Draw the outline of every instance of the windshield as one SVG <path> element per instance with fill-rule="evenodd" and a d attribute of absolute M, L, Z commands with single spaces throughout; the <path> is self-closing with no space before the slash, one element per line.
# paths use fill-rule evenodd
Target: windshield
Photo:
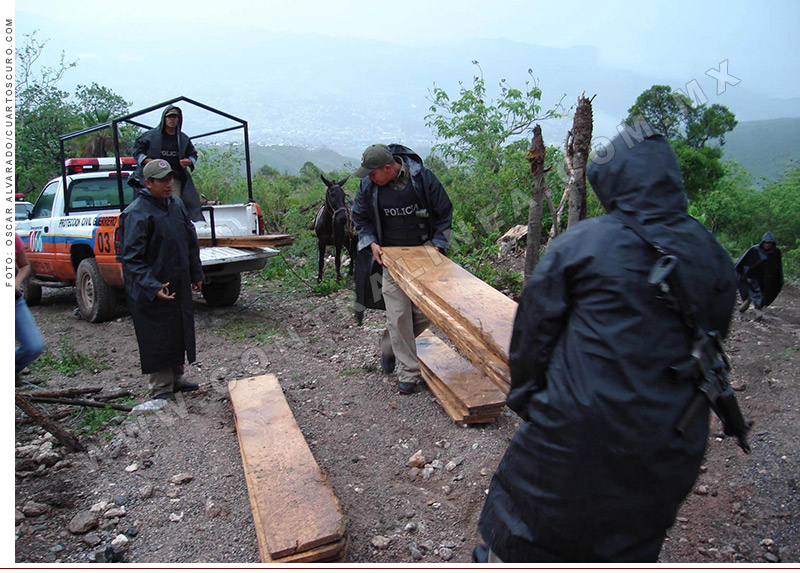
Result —
<path fill-rule="evenodd" d="M 104 177 L 80 179 L 73 180 L 70 187 L 68 212 L 101 209 L 120 208 L 118 184 L 118 179 L 112 175 Z M 133 188 L 124 184 L 123 189 L 125 206 L 133 202 Z"/>

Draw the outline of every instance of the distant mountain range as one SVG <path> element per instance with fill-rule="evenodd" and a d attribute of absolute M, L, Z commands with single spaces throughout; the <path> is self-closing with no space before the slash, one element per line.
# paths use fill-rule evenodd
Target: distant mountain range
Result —
<path fill-rule="evenodd" d="M 753 182 L 757 185 L 782 179 L 786 169 L 791 164 L 800 168 L 800 117 L 740 122 L 734 130 L 726 136 L 723 150 L 724 158 L 739 163 L 753 175 Z"/>
<path fill-rule="evenodd" d="M 726 136 L 726 141 L 723 151 L 725 159 L 737 162 L 752 174 L 754 184 L 759 185 L 781 179 L 789 164 L 800 165 L 800 118 L 777 119 L 740 122 L 734 130 Z M 257 171 L 262 165 L 268 165 L 282 173 L 298 175 L 304 164 L 310 161 L 324 172 L 341 171 L 351 171 L 358 163 L 358 159 L 340 153 L 325 147 L 313 149 L 289 145 L 252 145 L 251 150 L 252 171 Z M 424 157 L 430 153 L 429 148 L 417 148 L 418 152 Z"/>

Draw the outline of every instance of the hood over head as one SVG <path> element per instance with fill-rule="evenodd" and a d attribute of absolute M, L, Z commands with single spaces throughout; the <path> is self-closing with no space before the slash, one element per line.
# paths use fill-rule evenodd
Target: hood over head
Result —
<path fill-rule="evenodd" d="M 164 131 L 165 124 L 165 120 L 167 115 L 171 115 L 177 113 L 179 118 L 178 123 L 177 130 L 181 132 L 182 126 L 182 111 L 179 107 L 172 105 L 168 105 L 164 110 L 162 114 L 160 125 L 161 131 Z"/>
<path fill-rule="evenodd" d="M 762 236 L 761 240 L 759 244 L 762 244 L 766 242 L 770 242 L 774 244 L 778 244 L 773 234 L 769 231 L 768 231 Z"/>
<path fill-rule="evenodd" d="M 617 136 L 606 149 L 606 155 L 592 159 L 587 170 L 588 180 L 607 212 L 619 209 L 642 221 L 667 214 L 686 212 L 688 204 L 682 181 L 682 176 L 677 158 L 667 139 L 659 134 L 651 134 L 639 142 L 629 137 Z"/>

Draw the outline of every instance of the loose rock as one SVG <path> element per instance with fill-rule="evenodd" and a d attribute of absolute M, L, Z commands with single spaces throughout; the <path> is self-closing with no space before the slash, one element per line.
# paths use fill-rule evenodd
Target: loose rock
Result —
<path fill-rule="evenodd" d="M 170 480 L 170 482 L 177 485 L 181 485 L 192 481 L 193 476 L 187 473 L 180 473 L 173 476 Z"/>
<path fill-rule="evenodd" d="M 89 511 L 81 511 L 73 517 L 68 526 L 69 531 L 74 534 L 84 534 L 98 526 L 99 521 L 97 516 L 93 513 Z"/>
<path fill-rule="evenodd" d="M 392 541 L 390 539 L 384 536 L 379 535 L 372 538 L 371 542 L 372 546 L 378 549 L 386 549 Z"/>
<path fill-rule="evenodd" d="M 407 463 L 407 465 L 411 467 L 422 468 L 426 465 L 426 460 L 423 454 L 422 450 L 419 450 L 410 457 Z"/>
<path fill-rule="evenodd" d="M 22 512 L 25 516 L 30 517 L 34 517 L 42 515 L 48 512 L 49 508 L 48 505 L 30 500 L 31 501 L 26 502 L 22 508 Z"/>

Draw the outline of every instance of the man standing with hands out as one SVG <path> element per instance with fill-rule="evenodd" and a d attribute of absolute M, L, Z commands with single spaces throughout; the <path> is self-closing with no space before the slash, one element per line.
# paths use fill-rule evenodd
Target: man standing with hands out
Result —
<path fill-rule="evenodd" d="M 184 358 L 190 363 L 195 361 L 195 336 L 192 303 L 192 290 L 200 291 L 203 277 L 196 234 L 188 212 L 182 201 L 172 195 L 173 171 L 169 163 L 161 158 L 148 162 L 143 171 L 145 187 L 119 218 L 123 237 L 122 256 L 124 282 L 139 347 L 142 372 L 149 375 L 149 398 L 171 399 L 174 392 L 196 390 L 199 385 L 184 380 Z"/>

